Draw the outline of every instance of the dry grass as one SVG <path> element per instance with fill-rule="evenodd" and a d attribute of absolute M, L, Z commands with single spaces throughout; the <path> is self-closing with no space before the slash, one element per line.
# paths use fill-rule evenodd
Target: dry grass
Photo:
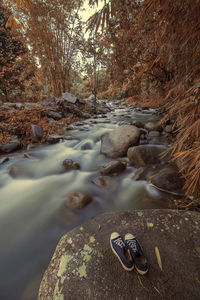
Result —
<path fill-rule="evenodd" d="M 164 99 L 161 97 L 154 97 L 142 98 L 138 95 L 124 99 L 129 103 L 132 104 L 134 104 L 139 107 L 144 107 L 144 106 L 148 107 L 155 108 L 162 106 L 165 104 Z"/>

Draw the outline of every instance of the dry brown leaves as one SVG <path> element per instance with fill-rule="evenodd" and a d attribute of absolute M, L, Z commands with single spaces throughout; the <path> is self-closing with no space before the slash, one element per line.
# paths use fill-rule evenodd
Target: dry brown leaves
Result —
<path fill-rule="evenodd" d="M 72 117 L 60 119 L 59 121 L 55 121 L 53 124 L 49 124 L 49 119 L 46 115 L 45 110 L 40 108 L 35 108 L 32 110 L 13 110 L 12 112 L 4 111 L 0 112 L 0 121 L 1 119 L 0 128 L 0 144 L 4 144 L 10 141 L 14 136 L 18 136 L 19 139 L 23 146 L 25 146 L 32 143 L 32 138 L 31 123 L 43 127 L 43 137 L 41 143 L 45 142 L 49 134 L 62 134 L 65 132 L 65 128 L 70 124 L 81 119 L 77 117 Z"/>

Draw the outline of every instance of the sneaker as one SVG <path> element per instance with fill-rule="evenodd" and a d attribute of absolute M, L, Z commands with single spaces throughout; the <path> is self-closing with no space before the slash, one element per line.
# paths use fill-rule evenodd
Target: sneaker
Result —
<path fill-rule="evenodd" d="M 134 264 L 129 250 L 121 236 L 116 232 L 113 232 L 110 237 L 110 245 L 113 252 L 116 255 L 120 262 L 123 268 L 127 271 L 132 271 L 134 267 Z"/>
<path fill-rule="evenodd" d="M 132 259 L 133 259 L 137 272 L 142 275 L 146 274 L 148 271 L 148 266 L 147 261 L 139 244 L 139 243 L 133 235 L 129 233 L 128 232 L 125 236 L 125 242 L 130 251 Z"/>

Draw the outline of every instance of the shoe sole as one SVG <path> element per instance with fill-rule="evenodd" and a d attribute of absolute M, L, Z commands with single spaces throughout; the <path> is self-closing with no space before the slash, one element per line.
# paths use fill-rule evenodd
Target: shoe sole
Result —
<path fill-rule="evenodd" d="M 143 275 L 147 274 L 148 270 L 148 268 L 146 271 L 142 271 L 136 268 L 138 267 L 135 266 L 136 271 L 141 275 Z"/>
<path fill-rule="evenodd" d="M 127 268 L 123 263 L 120 258 L 117 254 L 112 245 L 111 240 L 110 241 L 110 245 L 113 252 L 118 259 L 123 268 L 127 271 L 132 271 L 134 268 L 134 264 L 132 268 Z"/>

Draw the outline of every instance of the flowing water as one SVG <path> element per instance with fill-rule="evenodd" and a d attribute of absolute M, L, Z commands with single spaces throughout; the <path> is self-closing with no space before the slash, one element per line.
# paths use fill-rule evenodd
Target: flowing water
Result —
<path fill-rule="evenodd" d="M 8 162 L 0 166 L 0 273 L 0 300 L 27 300 L 36 299 L 37 292 L 42 274 L 47 267 L 58 241 L 63 234 L 90 218 L 105 211 L 163 207 L 159 192 L 153 189 L 144 181 L 133 181 L 132 177 L 136 169 L 129 167 L 120 175 L 112 176 L 111 188 L 107 189 L 95 185 L 90 181 L 99 176 L 98 167 L 110 160 L 100 153 L 100 139 L 101 135 L 114 129 L 121 124 L 129 124 L 135 120 L 145 122 L 157 120 L 152 111 L 136 112 L 132 106 L 128 107 L 110 102 L 106 106 L 111 109 L 111 111 L 94 119 L 90 119 L 72 125 L 73 129 L 65 133 L 70 139 L 54 145 L 44 145 L 28 151 L 29 158 L 24 157 L 24 151 L 13 153 Z M 64 204 L 67 195 L 73 191 L 83 191 L 93 196 L 93 202 L 79 211 L 70 210 Z M 66 158 L 74 160 L 81 165 L 81 169 L 63 173 L 62 163 Z M 9 175 L 9 171 L 14 165 L 22 176 L 14 178 Z M 86 143 L 90 145 L 90 149 L 83 150 Z"/>

